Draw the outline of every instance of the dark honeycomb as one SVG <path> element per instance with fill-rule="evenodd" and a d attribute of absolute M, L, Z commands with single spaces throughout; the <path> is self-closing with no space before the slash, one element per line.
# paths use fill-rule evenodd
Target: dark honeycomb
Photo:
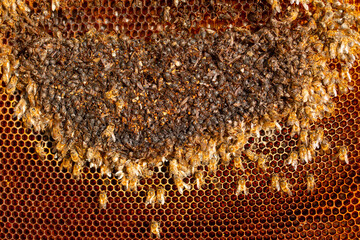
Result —
<path fill-rule="evenodd" d="M 264 239 L 301 239 L 308 238 L 331 239 L 360 239 L 360 192 L 359 145 L 360 133 L 360 89 L 360 65 L 358 61 L 351 72 L 353 81 L 349 84 L 354 88 L 348 94 L 335 97 L 336 109 L 334 116 L 317 121 L 314 126 L 324 126 L 325 135 L 331 142 L 331 149 L 325 153 L 320 150 L 312 163 L 304 165 L 300 164 L 296 171 L 284 163 L 287 156 L 296 145 L 297 139 L 289 137 L 289 129 L 285 127 L 271 136 L 261 136 L 274 140 L 266 145 L 254 143 L 258 150 L 271 155 L 270 166 L 265 173 L 257 170 L 254 163 L 249 163 L 247 168 L 249 196 L 235 195 L 236 185 L 240 170 L 236 170 L 231 163 L 227 166 L 221 165 L 214 175 L 206 177 L 206 182 L 200 190 L 194 186 L 194 179 L 185 179 L 193 185 L 191 191 L 186 190 L 180 195 L 165 169 L 157 169 L 152 179 L 142 180 L 137 192 L 123 191 L 117 179 L 102 178 L 97 170 L 86 168 L 80 180 L 74 180 L 70 173 L 60 170 L 59 163 L 51 152 L 51 142 L 45 134 L 32 132 L 23 128 L 21 122 L 12 120 L 13 104 L 20 99 L 20 95 L 7 96 L 2 85 L 0 89 L 0 147 L 0 239 L 45 239 L 49 238 L 76 239 L 98 238 L 105 239 L 133 238 L 140 239 L 150 238 L 150 224 L 152 220 L 160 221 L 162 238 L 227 238 Z M 179 7 L 175 9 L 173 1 L 159 1 L 156 7 L 148 1 L 122 1 L 122 6 L 112 1 L 76 1 L 69 1 L 74 5 L 66 4 L 56 13 L 64 20 L 59 23 L 59 28 L 70 37 L 84 32 L 92 25 L 98 29 L 110 32 L 118 27 L 134 38 L 149 37 L 160 30 L 157 25 L 172 27 L 177 23 L 164 22 L 161 18 L 163 10 L 166 6 L 171 6 L 171 13 L 189 17 L 194 32 L 199 26 L 222 27 L 233 22 L 240 25 L 244 24 L 246 16 L 250 22 L 260 18 L 249 15 L 255 3 L 260 6 L 257 11 L 265 19 L 270 7 L 266 3 L 228 1 L 217 10 L 207 1 L 179 1 Z M 271 173 L 278 173 L 287 178 L 292 185 L 293 196 L 271 191 L 269 184 Z M 145 205 L 146 193 L 149 187 L 163 186 L 167 191 L 165 205 Z M 348 146 L 350 163 L 347 165 L 333 157 L 337 151 L 335 146 Z M 34 149 L 34 144 L 42 140 L 47 141 L 47 156 L 45 160 L 40 160 Z M 107 191 L 109 203 L 106 209 L 98 209 L 98 196 L 102 189 Z M 310 172 L 317 180 L 315 189 L 312 194 L 306 191 L 306 176 Z M 35 13 L 50 8 L 49 4 L 29 3 Z M 227 19 L 226 14 L 235 9 L 237 15 L 231 19 Z M 7 43 L 8 36 L 5 32 L 2 37 L 3 43 Z M 333 61 L 332 65 L 335 69 L 339 63 Z M 220 17 L 219 11 L 223 11 L 225 16 Z M 135 6 L 141 2 L 141 7 Z"/>

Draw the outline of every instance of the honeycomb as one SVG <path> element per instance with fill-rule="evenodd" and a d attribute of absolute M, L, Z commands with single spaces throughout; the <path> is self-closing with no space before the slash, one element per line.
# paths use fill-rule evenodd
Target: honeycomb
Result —
<path fill-rule="evenodd" d="M 192 177 L 185 180 L 193 186 L 181 196 L 166 170 L 167 166 L 157 169 L 151 179 L 142 180 L 137 192 L 123 191 L 117 179 L 102 178 L 99 172 L 85 167 L 81 180 L 74 180 L 70 173 L 61 170 L 51 148 L 53 143 L 45 133 L 39 133 L 24 129 L 21 122 L 12 119 L 14 103 L 20 100 L 19 94 L 7 96 L 3 84 L 0 89 L 0 135 L 0 172 L 0 239 L 58 239 L 88 239 L 151 238 L 150 225 L 152 220 L 159 221 L 162 238 L 233 238 L 256 239 L 297 239 L 310 238 L 333 239 L 360 239 L 360 194 L 359 145 L 360 133 L 360 104 L 360 61 L 351 71 L 353 91 L 334 98 L 336 109 L 334 116 L 317 121 L 312 127 L 321 126 L 325 128 L 325 135 L 332 144 L 326 153 L 320 150 L 312 163 L 299 166 L 296 171 L 285 164 L 286 157 L 296 145 L 297 137 L 291 138 L 287 127 L 271 136 L 261 136 L 272 141 L 266 145 L 249 140 L 249 144 L 254 145 L 258 152 L 271 155 L 270 166 L 265 173 L 260 173 L 253 162 L 246 166 L 248 178 L 247 185 L 249 192 L 248 196 L 235 195 L 240 170 L 236 170 L 231 162 L 228 166 L 220 165 L 216 173 L 206 177 L 206 183 L 198 190 Z M 58 12 L 59 28 L 66 37 L 72 37 L 85 32 L 92 26 L 104 32 L 121 31 L 134 38 L 149 38 L 166 27 L 172 27 L 178 23 L 164 21 L 162 15 L 167 6 L 171 6 L 170 15 L 178 14 L 189 20 L 191 30 L 195 31 L 203 25 L 219 30 L 228 23 L 243 25 L 247 21 L 262 21 L 269 12 L 269 7 L 265 2 L 249 1 L 226 1 L 221 5 L 210 4 L 217 1 L 179 1 L 178 7 L 174 7 L 174 1 L 157 1 L 157 5 L 148 1 L 114 1 L 75 1 L 63 2 Z M 270 191 L 270 175 L 278 172 L 288 179 L 292 187 L 293 196 Z M 166 190 L 166 201 L 164 205 L 155 204 L 154 207 L 145 204 L 147 189 L 162 185 Z M 337 152 L 335 146 L 348 146 L 349 165 L 333 157 Z M 46 159 L 40 160 L 33 147 L 39 141 L 46 141 Z M 49 2 L 27 2 L 34 12 L 50 10 Z M 307 192 L 306 177 L 308 173 L 314 174 L 317 188 L 311 193 Z M 106 209 L 98 209 L 98 199 L 100 192 L 106 190 L 109 203 Z M 11 42 L 9 34 L 3 34 L 3 43 Z M 339 62 L 332 62 L 330 66 L 337 69 Z"/>

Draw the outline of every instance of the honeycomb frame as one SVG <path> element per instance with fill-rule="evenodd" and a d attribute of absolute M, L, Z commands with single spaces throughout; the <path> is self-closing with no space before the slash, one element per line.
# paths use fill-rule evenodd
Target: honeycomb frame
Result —
<path fill-rule="evenodd" d="M 308 238 L 331 239 L 353 239 L 360 238 L 360 192 L 359 145 L 360 133 L 360 103 L 360 65 L 358 60 L 351 72 L 353 89 L 349 93 L 333 98 L 336 108 L 334 116 L 320 120 L 312 125 L 324 127 L 325 135 L 331 142 L 331 149 L 325 153 L 320 150 L 312 163 L 299 166 L 296 171 L 284 163 L 287 156 L 296 145 L 297 137 L 291 138 L 287 126 L 272 136 L 261 135 L 266 140 L 270 138 L 274 141 L 267 144 L 250 142 L 260 151 L 272 155 L 267 172 L 259 172 L 254 163 L 247 164 L 247 168 L 249 195 L 235 195 L 236 183 L 240 172 L 234 168 L 232 163 L 227 166 L 221 165 L 215 174 L 206 177 L 206 182 L 201 189 L 196 189 L 193 178 L 185 180 L 193 185 L 191 190 L 185 190 L 183 196 L 179 193 L 166 171 L 166 166 L 156 170 L 152 179 L 142 180 L 137 192 L 124 191 L 117 179 L 102 178 L 99 172 L 85 167 L 81 180 L 74 180 L 70 173 L 60 170 L 60 164 L 51 151 L 51 140 L 43 133 L 37 133 L 23 128 L 21 122 L 12 119 L 14 105 L 20 98 L 18 93 L 8 96 L 3 85 L 0 89 L 0 148 L 0 239 L 41 239 L 52 238 L 57 239 L 114 238 L 150 238 L 150 221 L 155 220 L 160 222 L 161 238 L 233 238 L 256 239 L 301 239 Z M 173 6 L 174 1 L 165 1 L 158 7 L 149 6 L 147 1 L 124 1 L 124 10 L 115 17 L 115 11 L 109 14 L 113 1 L 93 1 L 109 7 L 84 7 L 85 1 L 74 1 L 72 6 L 64 5 L 62 10 L 54 14 L 61 14 L 63 21 L 60 27 L 65 37 L 73 37 L 83 33 L 88 28 L 83 24 L 87 18 L 96 29 L 110 32 L 117 27 L 109 25 L 118 22 L 119 31 L 126 29 L 125 33 L 133 38 L 146 38 L 166 27 L 170 27 L 174 24 L 160 19 L 166 6 Z M 243 25 L 241 18 L 249 17 L 252 8 L 251 4 L 242 4 L 235 1 L 223 1 L 241 12 L 231 21 L 207 14 L 210 5 L 196 3 L 205 1 L 190 0 L 186 5 L 180 0 L 180 10 L 176 9 L 176 13 L 202 13 L 198 19 L 191 21 L 192 31 L 196 32 L 200 25 L 218 29 L 232 21 L 236 25 Z M 287 178 L 292 186 L 293 196 L 271 191 L 269 184 L 271 173 L 278 173 Z M 146 193 L 149 187 L 163 186 L 166 190 L 166 202 L 163 206 L 156 203 L 154 207 L 145 204 Z M 139 32 L 136 25 L 131 22 L 142 22 L 138 13 L 138 7 L 132 5 L 137 2 L 142 2 L 142 7 L 155 8 L 143 19 L 152 18 L 147 27 L 142 23 Z M 336 154 L 335 146 L 349 146 L 349 164 L 345 164 L 332 156 Z M 40 160 L 34 149 L 34 144 L 43 140 L 47 142 L 46 151 L 46 159 Z M 317 180 L 315 190 L 310 194 L 306 189 L 306 173 L 312 173 Z M 98 196 L 101 190 L 106 190 L 109 203 L 106 209 L 98 209 Z M 29 2 L 29 6 L 36 12 L 50 3 L 36 4 Z M 11 44 L 8 34 L 4 34 L 2 42 Z M 80 12 L 86 13 L 80 17 L 80 23 L 76 23 Z M 262 2 L 260 5 L 266 13 L 266 4 Z M 339 63 L 335 62 L 330 64 L 335 69 Z M 104 13 L 112 16 L 107 21 Z M 206 11 L 202 12 L 202 6 L 206 6 Z"/>

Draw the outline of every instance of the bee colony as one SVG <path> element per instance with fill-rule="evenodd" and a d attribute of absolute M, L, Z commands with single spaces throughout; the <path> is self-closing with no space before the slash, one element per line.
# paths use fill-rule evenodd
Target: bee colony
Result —
<path fill-rule="evenodd" d="M 257 194 L 252 186 L 260 180 L 266 194 L 290 199 L 298 197 L 295 190 L 299 189 L 290 174 L 310 168 L 320 154 L 345 168 L 355 161 L 349 154 L 355 148 L 330 137 L 330 130 L 323 125 L 315 124 L 324 118 L 333 118 L 338 111 L 334 99 L 355 90 L 352 82 L 359 46 L 358 28 L 360 20 L 354 6 L 337 1 L 270 1 L 258 3 L 261 8 L 267 8 L 268 14 L 266 21 L 240 25 L 230 24 L 218 31 L 206 25 L 192 32 L 185 15 L 179 16 L 165 3 L 158 12 L 160 23 L 153 34 L 146 40 L 129 35 L 119 27 L 108 33 L 90 25 L 78 36 L 66 36 L 58 26 L 68 18 L 61 1 L 39 4 L 41 11 L 32 11 L 35 2 L 2 1 L 2 32 L 11 36 L 10 41 L 1 45 L 1 66 L 3 91 L 8 96 L 18 95 L 13 101 L 12 119 L 21 120 L 22 127 L 52 138 L 38 141 L 32 145 L 39 161 L 46 161 L 50 154 L 59 171 L 67 174 L 74 184 L 87 180 L 90 171 L 98 176 L 102 183 L 93 196 L 98 212 L 112 209 L 116 192 L 132 199 L 145 208 L 156 210 L 171 203 L 175 193 L 185 206 L 191 192 L 192 199 L 197 192 L 221 191 L 229 202 L 246 199 L 255 201 Z M 139 231 L 148 233 L 147 237 L 161 237 L 164 227 L 172 229 L 166 216 L 142 219 L 147 223 Z M 313 169 L 300 177 L 304 190 L 310 196 L 316 193 L 320 175 Z M 209 1 L 208 8 L 221 12 L 219 19 L 225 20 L 237 12 L 228 4 Z M 143 9 L 146 1 L 118 1 L 113 8 Z M 223 183 L 219 170 L 231 169 L 231 185 Z M 196 1 L 172 1 L 175 7 L 194 5 Z M 160 175 L 170 180 L 165 186 L 153 178 Z M 220 236 L 236 235 L 242 231 L 236 227 Z M 282 135 L 291 143 L 290 147 L 280 146 Z M 95 1 L 87 4 L 98 9 L 105 1 Z M 282 149 L 281 158 L 270 149 L 274 147 Z M 166 237 L 171 237 L 174 230 L 168 230 Z M 255 12 L 251 9 L 248 19 Z M 331 61 L 338 61 L 335 68 Z"/>

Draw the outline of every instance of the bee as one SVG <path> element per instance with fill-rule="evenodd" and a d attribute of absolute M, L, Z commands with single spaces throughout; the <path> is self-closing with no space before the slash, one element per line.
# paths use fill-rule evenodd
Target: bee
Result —
<path fill-rule="evenodd" d="M 129 178 L 136 178 L 140 176 L 141 174 L 141 169 L 140 165 L 136 163 L 131 160 L 128 160 L 125 165 L 125 169 L 127 174 L 128 174 Z"/>
<path fill-rule="evenodd" d="M 271 178 L 271 188 L 273 191 L 277 190 L 275 191 L 280 191 L 280 180 L 278 174 L 273 174 Z"/>
<path fill-rule="evenodd" d="M 16 75 L 15 75 L 10 78 L 10 82 L 7 84 L 6 89 L 6 93 L 10 95 L 11 95 L 15 92 L 17 83 L 18 81 L 18 79 Z"/>
<path fill-rule="evenodd" d="M 308 120 L 315 121 L 317 117 L 316 115 L 316 112 L 309 106 L 307 106 L 304 108 L 306 116 L 310 119 Z"/>
<path fill-rule="evenodd" d="M 25 13 L 29 13 L 30 11 L 30 9 L 23 1 L 19 0 L 17 1 L 16 1 L 18 8 L 20 11 L 20 12 Z"/>
<path fill-rule="evenodd" d="M 63 136 L 62 133 L 61 126 L 61 122 L 58 120 L 53 120 L 52 124 L 51 122 L 52 127 L 51 130 L 52 136 L 55 140 L 60 141 L 61 141 Z"/>
<path fill-rule="evenodd" d="M 178 164 L 178 161 L 176 159 L 172 159 L 171 161 L 170 159 L 169 168 L 169 172 L 171 176 L 175 176 L 180 175 Z"/>
<path fill-rule="evenodd" d="M 161 187 L 158 187 L 156 191 L 156 201 L 162 205 L 165 203 L 165 188 Z"/>
<path fill-rule="evenodd" d="M 71 159 L 69 158 L 64 158 L 61 163 L 60 168 L 61 171 L 66 170 L 70 172 L 71 172 L 72 164 Z"/>
<path fill-rule="evenodd" d="M 179 4 L 179 0 L 174 0 L 174 3 L 175 7 L 178 7 Z"/>
<path fill-rule="evenodd" d="M 2 66 L 2 80 L 4 84 L 5 82 L 5 85 L 8 85 L 10 78 L 10 61 L 7 59 L 6 59 Z"/>
<path fill-rule="evenodd" d="M 172 9 L 168 6 L 166 7 L 165 8 L 163 14 L 163 18 L 165 22 L 170 22 L 171 20 L 170 13 L 170 9 Z"/>
<path fill-rule="evenodd" d="M 242 192 L 245 196 L 249 193 L 248 192 L 246 185 L 246 181 L 244 177 L 240 177 L 239 182 L 238 180 L 238 185 L 236 190 L 236 194 L 237 196 Z"/>
<path fill-rule="evenodd" d="M 292 128 L 290 135 L 292 137 L 294 137 L 295 134 L 299 134 L 300 130 L 300 127 L 297 125 L 293 125 Z"/>
<path fill-rule="evenodd" d="M 301 128 L 304 129 L 309 129 L 310 127 L 310 121 L 306 118 L 307 119 L 302 119 L 300 123 Z"/>
<path fill-rule="evenodd" d="M 196 153 L 190 158 L 189 163 L 191 167 L 191 173 L 194 173 L 198 167 L 201 163 L 201 155 L 200 153 Z"/>
<path fill-rule="evenodd" d="M 145 203 L 148 204 L 154 205 L 154 203 L 156 199 L 156 192 L 154 188 L 150 188 L 148 191 Z"/>
<path fill-rule="evenodd" d="M 116 162 L 114 163 L 115 167 L 114 166 L 115 170 L 115 174 L 114 174 L 118 179 L 122 179 L 123 178 L 125 173 L 124 172 L 124 167 L 127 160 L 125 158 L 121 158 Z"/>
<path fill-rule="evenodd" d="M 347 152 L 348 154 L 347 148 L 344 146 L 340 147 L 338 147 L 338 150 L 337 159 L 338 157 L 341 161 L 345 161 L 346 164 L 349 164 L 348 156 Z"/>
<path fill-rule="evenodd" d="M 299 138 L 300 142 L 304 144 L 304 145 L 308 145 L 308 131 L 304 130 L 301 130 Z"/>
<path fill-rule="evenodd" d="M 280 3 L 279 0 L 267 0 L 267 1 L 271 6 L 273 10 L 279 13 L 280 13 L 281 9 Z"/>
<path fill-rule="evenodd" d="M 131 177 L 129 180 L 128 185 L 128 189 L 131 191 L 135 191 L 135 192 L 137 191 L 138 179 L 137 177 Z"/>
<path fill-rule="evenodd" d="M 318 148 L 322 142 L 324 138 L 324 129 L 322 128 L 318 128 L 315 132 L 315 136 L 314 149 Z"/>
<path fill-rule="evenodd" d="M 62 141 L 58 141 L 55 146 L 55 150 L 62 156 L 65 156 L 68 150 L 67 144 L 66 144 L 65 140 L 60 140 Z"/>
<path fill-rule="evenodd" d="M 21 119 L 22 118 L 24 114 L 27 109 L 27 103 L 25 99 L 23 98 L 21 98 L 18 104 L 15 106 L 14 111 L 13 117 L 19 119 Z"/>
<path fill-rule="evenodd" d="M 267 169 L 267 164 L 266 166 L 267 160 L 267 158 L 262 154 L 261 153 L 258 157 L 257 162 L 257 168 L 259 169 L 263 169 L 261 170 L 266 171 Z"/>
<path fill-rule="evenodd" d="M 208 154 L 209 152 L 209 157 L 212 158 L 218 159 L 218 157 L 216 149 L 216 140 L 214 139 L 210 139 L 207 149 Z"/>
<path fill-rule="evenodd" d="M 44 147 L 44 143 L 42 142 L 40 143 L 36 143 L 35 146 L 35 150 L 36 152 L 42 160 L 46 158 L 46 153 Z"/>
<path fill-rule="evenodd" d="M 129 189 L 129 180 L 125 174 L 121 179 L 121 183 L 120 183 L 124 188 L 126 191 Z"/>
<path fill-rule="evenodd" d="M 74 163 L 77 163 L 81 161 L 80 157 L 79 157 L 78 153 L 75 149 L 71 149 L 70 151 L 70 155 L 71 159 Z"/>
<path fill-rule="evenodd" d="M 294 152 L 291 152 L 287 162 L 287 164 L 292 165 L 296 171 L 298 164 L 298 157 L 299 159 L 297 152 L 293 151 Z"/>
<path fill-rule="evenodd" d="M 150 227 L 150 231 L 152 235 L 152 237 L 160 238 L 161 237 L 160 232 L 160 226 L 159 222 L 153 220 L 151 223 Z"/>
<path fill-rule="evenodd" d="M 107 193 L 104 191 L 102 191 L 99 195 L 99 208 L 102 209 L 106 209 L 106 206 L 108 202 Z"/>
<path fill-rule="evenodd" d="M 325 140 L 321 143 L 321 149 L 325 152 L 329 150 L 330 146 L 330 144 L 328 140 L 327 139 L 323 139 Z"/>
<path fill-rule="evenodd" d="M 312 192 L 315 188 L 316 184 L 316 181 L 313 175 L 314 174 L 309 174 L 306 176 L 307 184 L 307 188 L 308 192 Z"/>
<path fill-rule="evenodd" d="M 335 97 L 337 96 L 337 92 L 335 83 L 330 83 L 327 87 L 327 92 L 331 97 Z"/>
<path fill-rule="evenodd" d="M 302 95 L 302 100 L 304 103 L 308 102 L 310 98 L 310 94 L 307 88 L 303 88 L 302 90 L 301 97 Z"/>
<path fill-rule="evenodd" d="M 175 176 L 174 179 L 175 184 L 177 187 L 180 194 L 183 194 L 184 187 L 186 190 L 190 190 L 191 188 L 191 186 L 190 185 L 185 183 L 181 177 L 177 176 Z"/>
<path fill-rule="evenodd" d="M 54 11 L 58 10 L 60 6 L 60 0 L 52 0 L 51 3 L 51 10 Z"/>
<path fill-rule="evenodd" d="M 234 166 L 235 168 L 239 168 L 243 171 L 245 171 L 245 169 L 243 165 L 242 160 L 240 156 L 236 156 L 234 159 Z"/>
<path fill-rule="evenodd" d="M 210 159 L 209 166 L 208 165 L 209 172 L 210 174 L 214 173 L 217 169 L 218 159 L 217 157 L 213 157 Z"/>
<path fill-rule="evenodd" d="M 309 154 L 310 154 L 308 150 L 305 146 L 306 145 L 301 145 L 299 148 L 299 157 L 302 161 L 303 162 L 307 163 L 311 160 L 309 158 Z M 311 156 L 310 157 L 311 159 Z"/>
<path fill-rule="evenodd" d="M 292 193 L 290 189 L 290 185 L 286 179 L 285 178 L 281 178 L 283 179 L 280 179 L 280 187 L 283 192 L 289 194 L 287 195 L 292 196 Z"/>
<path fill-rule="evenodd" d="M 73 173 L 72 171 L 73 177 L 77 180 L 79 180 L 81 177 L 82 170 L 82 166 L 80 162 L 78 162 L 74 164 L 73 169 Z"/>
<path fill-rule="evenodd" d="M 244 151 L 245 156 L 251 161 L 256 161 L 258 158 L 259 157 L 255 154 L 257 153 L 255 153 L 249 149 L 248 149 Z"/>
<path fill-rule="evenodd" d="M 251 123 L 250 128 L 250 134 L 257 137 L 258 139 L 260 136 L 260 131 L 261 127 L 259 123 L 258 119 L 254 119 Z"/>
<path fill-rule="evenodd" d="M 218 151 L 219 155 L 222 160 L 222 163 L 227 164 L 230 162 L 230 156 L 231 154 L 227 152 L 227 145 L 226 143 L 222 143 L 219 148 Z"/>
<path fill-rule="evenodd" d="M 203 174 L 203 172 L 199 171 L 195 173 L 195 177 L 196 185 L 198 189 L 201 189 L 202 186 L 205 182 Z"/>
<path fill-rule="evenodd" d="M 290 126 L 296 125 L 299 126 L 299 121 L 298 119 L 295 111 L 292 111 L 289 115 L 288 117 L 287 124 Z"/>
<path fill-rule="evenodd" d="M 111 175 L 111 171 L 109 167 L 108 168 L 108 163 L 103 163 L 100 168 L 100 173 L 102 177 L 106 176 L 111 177 L 112 173 Z"/>
<path fill-rule="evenodd" d="M 114 141 L 112 142 L 116 142 L 116 138 L 114 133 L 115 127 L 116 126 L 112 123 L 110 123 L 103 132 L 103 134 L 102 132 L 103 137 L 108 138 L 110 138 Z"/>

